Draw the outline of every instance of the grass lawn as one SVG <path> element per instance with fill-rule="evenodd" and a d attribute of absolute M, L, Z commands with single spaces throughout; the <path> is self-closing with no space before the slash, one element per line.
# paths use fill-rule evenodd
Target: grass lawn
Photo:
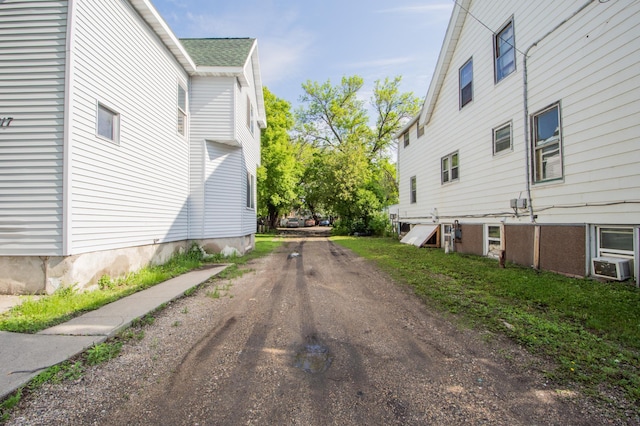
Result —
<path fill-rule="evenodd" d="M 556 368 L 545 373 L 558 383 L 579 382 L 588 393 L 602 397 L 598 389 L 603 386 L 614 392 L 621 391 L 632 404 L 640 408 L 640 290 L 632 284 L 615 282 L 605 283 L 589 279 L 578 279 L 509 264 L 502 270 L 495 259 L 455 253 L 446 254 L 440 249 L 419 249 L 414 246 L 401 244 L 396 239 L 342 237 L 332 237 L 333 241 L 374 262 L 398 282 L 411 286 L 427 305 L 456 314 L 467 323 L 507 335 L 524 346 L 533 353 L 547 357 L 555 362 Z"/>
<path fill-rule="evenodd" d="M 254 250 L 241 257 L 222 258 L 216 256 L 205 260 L 200 250 L 192 250 L 186 253 L 174 256 L 169 262 L 158 266 L 150 266 L 120 278 L 113 279 L 107 276 L 101 278 L 99 284 L 100 290 L 84 292 L 75 291 L 72 287 L 63 288 L 48 296 L 28 300 L 6 312 L 0 315 L 0 330 L 25 333 L 33 333 L 64 322 L 85 312 L 93 310 L 114 301 L 179 275 L 207 264 L 218 263 L 232 263 L 238 265 L 243 265 L 252 259 L 263 256 L 269 253 L 282 243 L 274 238 L 274 235 L 256 235 L 256 246 Z"/>

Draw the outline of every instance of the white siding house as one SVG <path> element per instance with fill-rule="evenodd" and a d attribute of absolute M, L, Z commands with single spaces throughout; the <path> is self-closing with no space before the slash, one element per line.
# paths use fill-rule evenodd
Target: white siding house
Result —
<path fill-rule="evenodd" d="M 457 251 L 504 258 L 509 261 L 576 276 L 603 275 L 601 270 L 595 271 L 593 260 L 605 257 L 629 261 L 631 274 L 638 276 L 640 236 L 640 3 L 628 0 L 605 2 L 594 0 L 521 2 L 460 0 L 454 8 L 440 56 L 422 110 L 399 134 L 398 156 L 400 195 L 399 219 L 405 231 L 415 224 L 435 224 L 438 231 L 431 242 Z"/>
<path fill-rule="evenodd" d="M 63 285 L 91 286 L 104 274 L 116 276 L 152 263 L 160 263 L 195 241 L 214 251 L 230 246 L 242 253 L 253 247 L 256 224 L 255 203 L 247 205 L 246 199 L 255 200 L 255 184 L 247 186 L 247 176 L 254 176 L 259 158 L 260 130 L 266 125 L 256 39 L 206 39 L 198 49 L 177 39 L 148 0 L 100 0 L 48 1 L 8 0 L 0 2 L 0 182 L 0 293 L 48 293 Z M 247 119 L 247 98 L 252 102 L 253 116 Z"/>
<path fill-rule="evenodd" d="M 233 239 L 241 235 L 246 237 L 239 248 L 241 252 L 254 244 L 253 238 L 256 228 L 256 197 L 255 176 L 259 163 L 260 129 L 266 126 L 262 93 L 255 90 L 261 83 L 256 41 L 252 39 L 182 39 L 183 43 L 196 62 L 199 71 L 192 77 L 191 94 L 191 126 L 190 143 L 192 155 L 190 214 L 190 239 L 196 240 L 211 251 L 219 251 Z"/>

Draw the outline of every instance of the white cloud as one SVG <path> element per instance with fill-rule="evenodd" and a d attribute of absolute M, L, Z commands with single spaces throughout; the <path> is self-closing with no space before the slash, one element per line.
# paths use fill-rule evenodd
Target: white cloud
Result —
<path fill-rule="evenodd" d="M 264 84 L 268 86 L 275 83 L 286 80 L 300 72 L 305 62 L 308 61 L 308 53 L 314 38 L 311 34 L 301 30 L 294 30 L 285 36 L 266 36 L 258 40 L 262 76 Z"/>

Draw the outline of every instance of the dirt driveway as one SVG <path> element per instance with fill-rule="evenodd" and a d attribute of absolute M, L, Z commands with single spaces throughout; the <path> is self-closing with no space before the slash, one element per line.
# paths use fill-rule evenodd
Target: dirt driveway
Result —
<path fill-rule="evenodd" d="M 250 264 L 253 271 L 230 281 L 220 281 L 172 304 L 158 314 L 154 324 L 144 328 L 145 338 L 128 340 L 118 358 L 90 370 L 73 382 L 46 386 L 26 400 L 9 424 L 102 424 L 231 425 L 244 424 L 277 425 L 332 425 L 577 424 L 601 424 L 608 421 L 569 391 L 549 386 L 538 372 L 539 362 L 511 343 L 493 335 L 471 331 L 453 323 L 431 311 L 406 289 L 399 286 L 364 260 L 324 238 L 292 238 L 274 254 Z"/>

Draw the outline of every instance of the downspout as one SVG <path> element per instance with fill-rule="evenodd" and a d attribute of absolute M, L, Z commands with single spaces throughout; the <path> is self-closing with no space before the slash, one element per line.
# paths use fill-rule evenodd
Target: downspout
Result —
<path fill-rule="evenodd" d="M 536 216 L 533 209 L 531 191 L 531 159 L 528 123 L 529 123 L 528 102 L 528 84 L 527 61 L 528 55 L 530 50 L 535 47 L 543 40 L 561 27 L 570 20 L 580 13 L 591 4 L 597 0 L 589 0 L 584 4 L 570 16 L 558 24 L 552 29 L 528 47 L 523 54 L 523 100 L 524 122 L 525 159 L 526 161 L 526 189 L 529 214 L 531 223 L 535 223 Z"/>

